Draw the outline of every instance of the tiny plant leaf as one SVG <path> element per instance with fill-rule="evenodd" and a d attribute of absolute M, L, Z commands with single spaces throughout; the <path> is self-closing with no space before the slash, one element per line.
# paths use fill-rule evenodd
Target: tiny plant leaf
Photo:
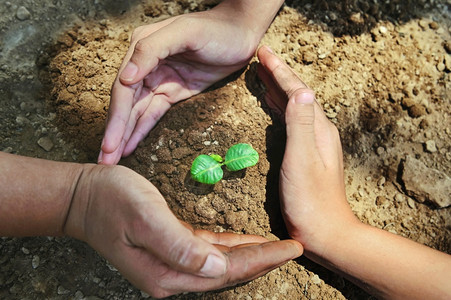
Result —
<path fill-rule="evenodd" d="M 222 157 L 219 155 L 215 154 L 211 154 L 210 157 L 211 157 L 216 161 L 220 163 L 224 162 L 223 161 Z"/>
<path fill-rule="evenodd" d="M 229 171 L 237 171 L 249 167 L 254 166 L 259 160 L 259 153 L 248 144 L 241 143 L 230 147 L 226 154 L 224 163 Z"/>
<path fill-rule="evenodd" d="M 197 181 L 203 183 L 210 184 L 214 184 L 218 182 L 223 176 L 223 171 L 220 163 L 210 156 L 206 155 L 200 155 L 192 162 L 191 172 L 192 178 Z"/>
<path fill-rule="evenodd" d="M 222 166 L 226 165 L 227 169 L 231 171 L 236 171 L 253 166 L 258 162 L 259 158 L 258 152 L 248 144 L 241 143 L 230 147 L 225 156 L 225 160 L 223 160 L 221 156 L 216 154 L 206 155 L 203 154 L 198 156 L 193 162 L 191 168 L 191 175 L 193 179 L 199 182 L 207 184 L 214 184 L 221 180 L 223 176 Z"/>

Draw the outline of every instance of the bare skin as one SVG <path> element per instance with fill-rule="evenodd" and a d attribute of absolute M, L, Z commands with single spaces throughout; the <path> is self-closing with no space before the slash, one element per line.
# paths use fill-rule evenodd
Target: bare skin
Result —
<path fill-rule="evenodd" d="M 225 233 L 216 233 L 203 230 L 195 230 L 189 225 L 178 220 L 171 212 L 157 189 L 147 180 L 131 170 L 121 166 L 86 165 L 56 162 L 13 155 L 0 152 L 0 236 L 70 236 L 86 242 L 112 263 L 132 284 L 155 297 L 164 297 L 186 291 L 204 291 L 217 289 L 255 278 L 302 254 L 302 247 L 298 242 L 291 240 L 271 242 L 260 236 Z"/>
<path fill-rule="evenodd" d="M 261 63 L 259 74 L 269 90 L 267 101 L 273 108 L 285 114 L 287 137 L 287 144 L 280 174 L 280 190 L 282 211 L 290 236 L 303 244 L 306 256 L 316 262 L 351 279 L 365 289 L 381 298 L 398 299 L 451 299 L 451 256 L 410 240 L 362 223 L 354 216 L 347 201 L 344 186 L 342 149 L 337 128 L 328 120 L 320 106 L 315 100 L 314 93 L 300 78 L 267 47 L 261 47 L 258 52 L 258 57 Z"/>
<path fill-rule="evenodd" d="M 225 0 L 211 10 L 179 16 L 154 24 L 139 27 L 133 33 L 130 47 L 120 68 L 112 89 L 109 114 L 98 162 L 104 164 L 115 164 L 124 156 L 131 154 L 140 142 L 173 104 L 197 94 L 217 81 L 246 66 L 254 54 L 260 40 L 284 1 L 278 0 Z"/>

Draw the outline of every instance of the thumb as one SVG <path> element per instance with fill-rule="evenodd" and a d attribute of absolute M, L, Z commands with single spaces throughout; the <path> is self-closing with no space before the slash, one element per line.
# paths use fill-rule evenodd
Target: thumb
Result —
<path fill-rule="evenodd" d="M 175 240 L 166 251 L 159 252 L 163 255 L 166 256 L 164 260 L 175 269 L 193 274 L 195 274 L 206 277 L 219 277 L 225 274 L 228 266 L 228 262 L 224 254 L 211 244 L 200 238 L 195 236 L 193 232 L 185 227 L 185 230 L 177 230 L 172 233 L 176 235 Z M 167 240 L 172 241 L 169 237 Z"/>
<path fill-rule="evenodd" d="M 189 49 L 190 35 L 186 33 L 187 28 L 183 28 L 178 19 L 160 28 L 146 37 L 142 38 L 132 38 L 132 44 L 126 58 L 128 61 L 124 68 L 120 72 L 119 79 L 123 84 L 128 85 L 134 84 L 140 81 L 159 65 L 160 62 L 170 56 L 184 51 Z"/>
<path fill-rule="evenodd" d="M 145 218 L 143 223 L 139 226 L 142 229 L 129 232 L 129 239 L 132 244 L 145 249 L 175 270 L 187 273 L 194 274 L 206 277 L 218 277 L 224 275 L 227 270 L 228 262 L 223 253 L 210 243 L 195 235 L 192 227 L 185 223 L 183 224 L 175 217 L 164 202 L 160 202 L 147 207 L 148 211 L 144 211 Z"/>
<path fill-rule="evenodd" d="M 288 165 L 294 163 L 303 170 L 310 169 L 314 162 L 320 159 L 316 145 L 315 130 L 315 99 L 314 92 L 309 89 L 300 89 L 292 95 L 288 101 L 285 114 L 286 122 L 287 142 L 284 160 L 288 161 Z"/>

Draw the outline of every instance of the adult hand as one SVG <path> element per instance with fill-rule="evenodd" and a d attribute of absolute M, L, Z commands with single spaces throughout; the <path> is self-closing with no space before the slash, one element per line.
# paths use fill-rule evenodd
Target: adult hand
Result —
<path fill-rule="evenodd" d="M 140 27 L 135 30 L 131 39 L 131 45 L 120 68 L 113 86 L 109 114 L 98 162 L 104 164 L 116 164 L 122 156 L 126 156 L 132 153 L 140 142 L 173 104 L 198 93 L 214 83 L 246 65 L 252 56 L 263 34 L 283 1 L 277 0 L 260 3 L 256 0 L 227 0 L 208 11 L 178 16 L 158 23 Z"/>
<path fill-rule="evenodd" d="M 217 289 L 230 285 L 253 279 L 302 254 L 302 247 L 298 242 L 290 240 L 271 242 L 259 236 L 224 233 L 215 233 L 203 230 L 195 230 L 190 226 L 178 220 L 171 212 L 162 196 L 150 182 L 131 170 L 121 166 L 98 166 L 86 165 L 76 187 L 64 231 L 68 235 L 85 241 L 113 264 L 132 284 L 155 297 L 164 297 L 186 291 L 203 291 Z"/>
<path fill-rule="evenodd" d="M 280 191 L 282 211 L 290 236 L 303 244 L 306 253 L 320 253 L 328 241 L 333 240 L 338 230 L 344 232 L 349 225 L 358 223 L 349 206 L 346 199 L 343 175 L 342 148 L 337 128 L 328 120 L 320 106 L 315 100 L 314 92 L 283 62 L 267 47 L 261 47 L 258 52 L 258 57 L 260 61 L 259 75 L 269 90 L 266 99 L 270 107 L 285 116 L 287 136 L 287 143 L 280 174 Z"/>

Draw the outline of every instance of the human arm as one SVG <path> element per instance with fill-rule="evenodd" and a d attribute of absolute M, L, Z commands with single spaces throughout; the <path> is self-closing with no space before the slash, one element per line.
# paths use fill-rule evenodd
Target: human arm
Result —
<path fill-rule="evenodd" d="M 264 46 L 257 52 L 261 63 L 259 74 L 269 90 L 267 98 L 269 105 L 285 115 L 287 138 L 287 143 L 280 175 L 280 189 L 282 211 L 290 236 L 302 243 L 307 257 L 320 264 L 349 278 L 368 291 L 382 298 L 399 299 L 451 299 L 451 256 L 394 234 L 362 223 L 354 216 L 346 199 L 343 170 L 342 148 L 337 128 L 328 120 L 321 108 L 314 99 L 314 93 L 294 73 L 291 69 Z"/>
<path fill-rule="evenodd" d="M 211 10 L 177 16 L 158 23 L 139 27 L 133 33 L 130 47 L 119 70 L 118 75 L 113 85 L 107 124 L 98 160 L 101 164 L 116 164 L 122 156 L 127 156 L 133 152 L 139 143 L 173 104 L 200 92 L 214 83 L 245 66 L 254 54 L 260 40 L 266 31 L 283 1 L 279 0 L 225 0 Z"/>
<path fill-rule="evenodd" d="M 163 297 L 186 291 L 203 291 L 216 289 L 256 278 L 302 253 L 302 246 L 293 240 L 271 242 L 260 236 L 225 233 L 215 233 L 203 230 L 195 230 L 187 224 L 177 220 L 156 188 L 147 180 L 133 171 L 122 166 L 106 166 L 57 162 L 18 156 L 0 152 L 0 236 L 70 236 L 86 242 L 108 260 L 135 286 L 156 297 Z"/>

